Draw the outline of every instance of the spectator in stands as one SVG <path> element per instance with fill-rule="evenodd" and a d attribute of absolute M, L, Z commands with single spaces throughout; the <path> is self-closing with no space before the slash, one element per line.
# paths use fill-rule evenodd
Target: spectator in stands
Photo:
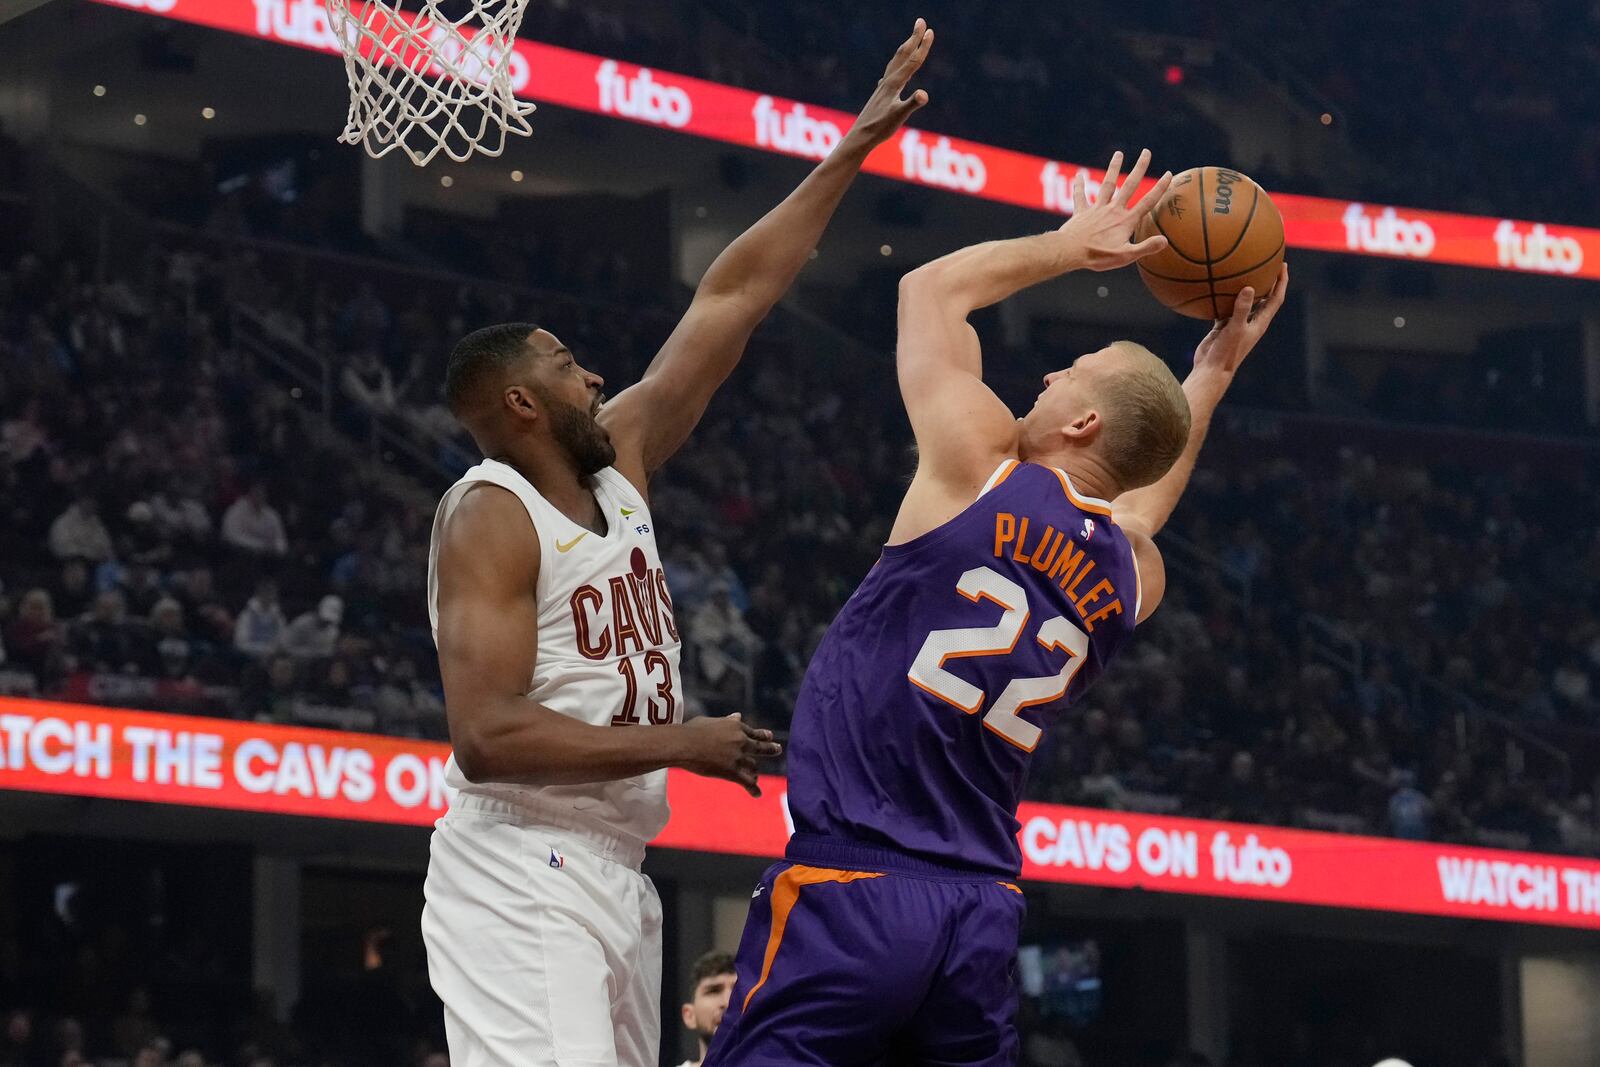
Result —
<path fill-rule="evenodd" d="M 122 1012 L 113 1019 L 111 1027 L 112 1046 L 119 1055 L 133 1057 L 136 1064 L 140 1063 L 140 1057 L 151 1051 L 159 1052 L 159 1048 L 152 1048 L 153 1044 L 160 1035 L 160 1031 L 151 1015 L 151 1002 L 149 990 L 141 985 L 135 987 L 129 992 L 127 1002 Z M 156 1067 L 160 1067 L 162 1060 L 155 1060 Z"/>
<path fill-rule="evenodd" d="M 364 410 L 385 415 L 392 413 L 396 406 L 397 392 L 389 369 L 375 349 L 366 347 L 347 365 L 341 377 L 341 386 L 346 395 Z"/>
<path fill-rule="evenodd" d="M 1388 801 L 1387 810 L 1387 833 L 1398 838 L 1413 840 L 1428 840 L 1431 836 L 1431 821 L 1433 804 L 1426 794 L 1417 788 L 1415 774 L 1409 770 L 1398 773 L 1398 786 Z"/>
<path fill-rule="evenodd" d="M 263 578 L 257 582 L 255 593 L 238 615 L 234 628 L 234 647 L 244 654 L 258 659 L 268 656 L 280 648 L 287 625 L 278 600 L 278 589 L 276 581 L 270 578 Z"/>
<path fill-rule="evenodd" d="M 13 1009 L 6 1014 L 4 1032 L 0 1034 L 0 1067 L 29 1067 L 38 1062 L 38 1050 L 32 1015 L 24 1009 Z"/>
<path fill-rule="evenodd" d="M 296 617 L 284 632 L 282 640 L 282 651 L 298 659 L 325 659 L 332 656 L 338 642 L 344 614 L 344 602 L 339 596 L 330 594 L 321 598 L 315 610 L 306 612 Z"/>
<path fill-rule="evenodd" d="M 136 671 L 141 657 L 135 630 L 129 625 L 124 598 L 120 591 L 112 589 L 101 593 L 96 599 L 92 611 L 72 624 L 70 649 L 83 669 L 97 673 L 118 673 Z"/>
<path fill-rule="evenodd" d="M 700 693 L 702 699 L 720 708 L 725 704 L 730 712 L 745 701 L 746 691 L 759 640 L 733 602 L 727 582 L 714 580 L 709 598 L 694 611 L 688 622 L 691 647 L 700 678 L 707 691 Z"/>
<path fill-rule="evenodd" d="M 84 613 L 89 607 L 95 595 L 90 583 L 90 569 L 82 558 L 70 558 L 63 563 L 56 585 L 51 590 L 54 606 L 62 619 L 71 620 Z"/>
<path fill-rule="evenodd" d="M 691 970 L 689 999 L 680 1006 L 680 1017 L 686 1029 L 696 1036 L 699 1054 L 693 1059 L 684 1061 L 679 1067 L 698 1067 L 705 1057 L 712 1039 L 727 1009 L 736 978 L 734 958 L 729 953 L 713 950 L 702 955 Z"/>
<path fill-rule="evenodd" d="M 269 556 L 284 556 L 289 549 L 284 525 L 278 512 L 268 501 L 266 487 L 262 482 L 254 483 L 248 492 L 234 501 L 224 513 L 221 526 L 221 535 L 225 543 L 253 554 Z"/>
<path fill-rule="evenodd" d="M 85 489 L 80 491 L 76 499 L 51 523 L 47 542 L 51 552 L 59 559 L 79 558 L 100 564 L 114 557 L 114 549 L 110 533 L 99 515 L 99 504 L 92 492 Z"/>
<path fill-rule="evenodd" d="M 50 594 L 42 589 L 32 589 L 20 599 L 16 617 L 5 630 L 4 637 L 9 656 L 12 661 L 39 676 L 55 673 L 66 644 L 66 629 L 56 620 Z"/>
<path fill-rule="evenodd" d="M 289 722 L 294 720 L 294 709 L 302 691 L 298 662 L 286 655 L 273 655 L 265 667 L 254 665 L 246 670 L 241 686 L 239 703 L 243 717 L 262 722 Z"/>
<path fill-rule="evenodd" d="M 135 501 L 126 511 L 127 527 L 122 537 L 118 557 L 124 561 L 142 563 L 158 566 L 168 563 L 173 555 L 173 545 L 170 537 L 156 526 L 153 507 L 145 501 Z"/>

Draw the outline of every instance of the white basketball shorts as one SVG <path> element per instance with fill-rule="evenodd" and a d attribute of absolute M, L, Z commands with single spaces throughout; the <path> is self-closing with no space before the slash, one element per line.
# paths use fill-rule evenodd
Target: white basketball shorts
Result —
<path fill-rule="evenodd" d="M 511 804 L 479 797 L 458 796 L 447 814 L 437 822 L 431 841 L 422 925 L 432 986 L 443 1002 L 451 1067 L 657 1067 L 660 1035 L 661 905 L 652 883 L 638 869 L 643 849 L 577 829 L 556 829 Z"/>

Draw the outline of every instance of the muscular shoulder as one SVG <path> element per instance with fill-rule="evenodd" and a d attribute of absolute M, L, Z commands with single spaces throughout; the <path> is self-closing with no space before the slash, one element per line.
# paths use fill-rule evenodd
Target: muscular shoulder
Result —
<path fill-rule="evenodd" d="M 492 483 L 480 483 L 467 488 L 440 530 L 439 567 L 442 594 L 452 591 L 499 587 L 504 590 L 532 591 L 537 578 L 540 562 L 540 547 L 531 518 L 520 500 L 508 490 Z"/>

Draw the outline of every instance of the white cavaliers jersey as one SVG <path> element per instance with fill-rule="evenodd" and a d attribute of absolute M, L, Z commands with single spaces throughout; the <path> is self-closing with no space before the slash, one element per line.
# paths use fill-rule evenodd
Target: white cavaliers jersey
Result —
<path fill-rule="evenodd" d="M 464 474 L 442 499 L 435 516 L 429 559 L 428 591 L 430 616 L 436 647 L 438 638 L 438 553 L 443 527 L 469 487 L 486 481 L 512 492 L 525 505 L 540 545 L 541 561 L 537 583 L 538 627 L 537 661 L 526 695 L 548 708 L 594 726 L 626 728 L 682 722 L 679 663 L 680 643 L 649 509 L 631 483 L 612 467 L 595 473 L 591 483 L 608 528 L 602 535 L 578 525 L 547 502 L 517 470 L 502 462 L 488 458 Z M 536 786 L 468 782 L 451 756 L 446 769 L 446 784 L 461 793 L 505 800 L 532 810 L 553 810 L 567 821 L 642 842 L 653 839 L 667 823 L 666 770 L 599 784 Z"/>

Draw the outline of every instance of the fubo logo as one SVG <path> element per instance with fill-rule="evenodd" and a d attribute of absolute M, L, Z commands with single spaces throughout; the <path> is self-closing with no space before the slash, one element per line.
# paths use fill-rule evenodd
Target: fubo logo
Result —
<path fill-rule="evenodd" d="M 1436 241 L 1433 229 L 1425 221 L 1408 219 L 1400 215 L 1391 207 L 1386 207 L 1375 217 L 1368 215 L 1361 203 L 1350 203 L 1342 218 L 1346 233 L 1346 243 L 1349 250 L 1424 258 L 1432 254 Z"/>
<path fill-rule="evenodd" d="M 330 26 L 326 9 L 318 0 L 253 0 L 256 18 L 256 31 L 258 35 L 290 43 L 331 51 L 338 51 L 339 43 Z M 350 26 L 352 34 L 356 27 Z"/>
<path fill-rule="evenodd" d="M 692 104 L 688 93 L 679 87 L 657 82 L 651 70 L 642 67 L 632 78 L 624 77 L 615 61 L 607 59 L 601 64 L 596 74 L 599 91 L 599 107 L 602 112 L 616 114 L 659 125 L 680 128 L 688 124 L 692 116 Z"/>
<path fill-rule="evenodd" d="M 757 100 L 752 110 L 757 145 L 813 159 L 824 159 L 842 139 L 842 133 L 837 125 L 829 121 L 816 119 L 809 115 L 804 104 L 794 103 L 785 111 L 778 111 L 773 97 L 763 94 Z"/>
<path fill-rule="evenodd" d="M 948 137 L 941 136 L 930 145 L 922 140 L 921 134 L 915 130 L 907 130 L 902 133 L 899 146 L 902 154 L 904 177 L 929 184 L 971 193 L 981 192 L 986 184 L 986 169 L 981 158 L 975 154 L 962 152 L 954 147 Z"/>
<path fill-rule="evenodd" d="M 177 0 L 112 0 L 117 4 L 134 9 L 143 10 L 158 14 L 168 13 L 176 7 Z"/>
<path fill-rule="evenodd" d="M 1524 234 L 1512 220 L 1501 220 L 1493 231 L 1499 266 L 1550 273 L 1575 274 L 1583 267 L 1583 246 L 1575 239 L 1550 233 L 1544 224 L 1533 224 L 1530 230 Z"/>
<path fill-rule="evenodd" d="M 513 93 L 526 89 L 530 72 L 527 58 L 515 50 L 514 42 L 481 32 L 465 43 L 441 26 L 436 25 L 429 33 L 429 45 L 434 51 L 434 59 L 430 67 L 432 73 L 446 72 L 481 85 L 489 83 L 500 66 L 505 64 Z"/>
<path fill-rule="evenodd" d="M 1071 169 L 1070 173 L 1055 162 L 1046 162 L 1039 175 L 1043 196 L 1043 207 L 1047 210 L 1070 214 L 1075 211 L 1071 191 L 1072 183 L 1080 177 L 1083 179 L 1087 202 L 1091 205 L 1096 204 L 1099 190 L 1098 183 L 1092 182 L 1089 170 L 1082 166 Z"/>

